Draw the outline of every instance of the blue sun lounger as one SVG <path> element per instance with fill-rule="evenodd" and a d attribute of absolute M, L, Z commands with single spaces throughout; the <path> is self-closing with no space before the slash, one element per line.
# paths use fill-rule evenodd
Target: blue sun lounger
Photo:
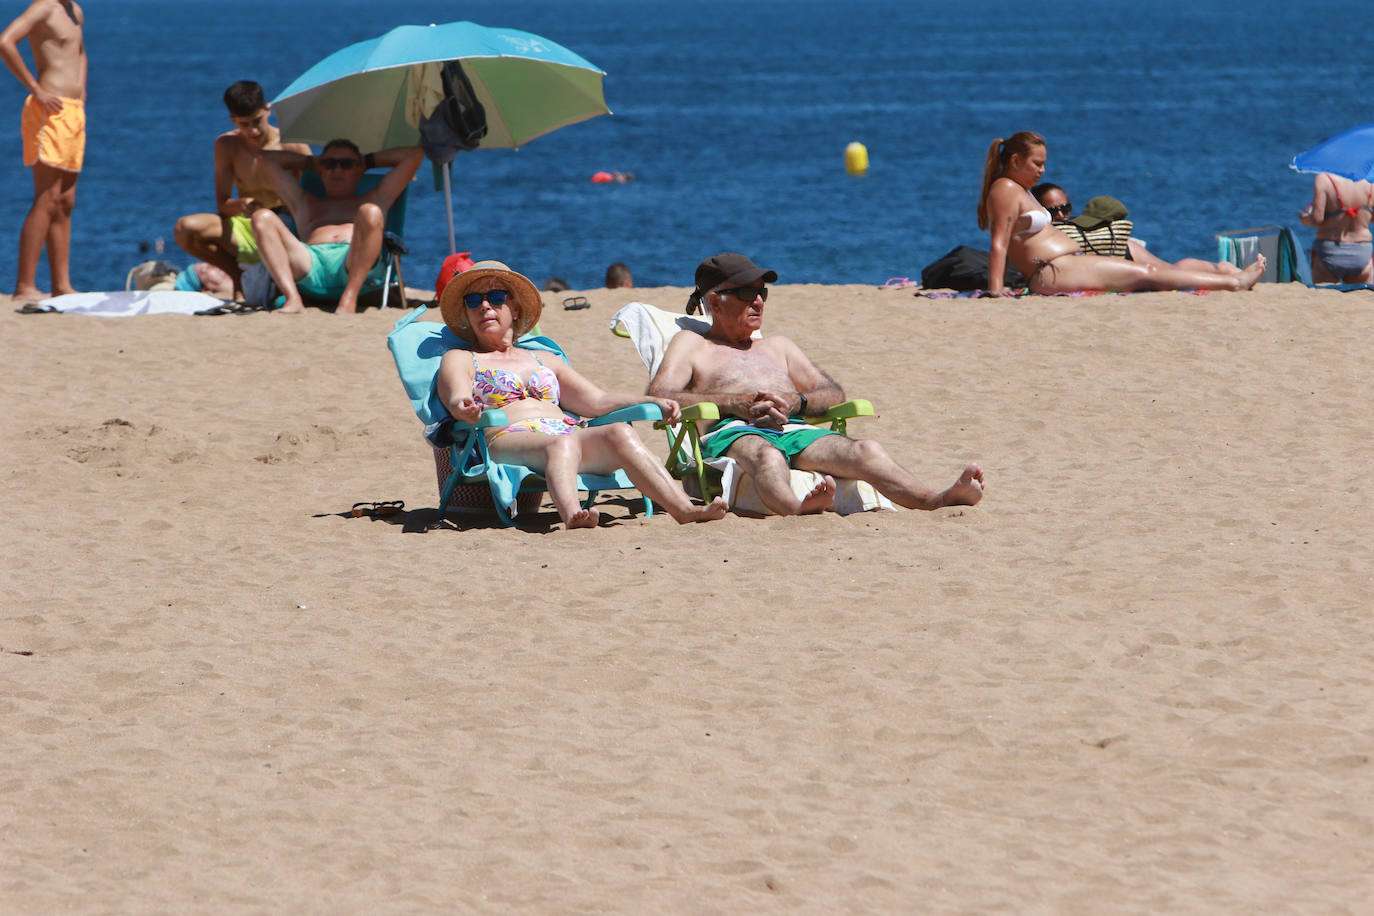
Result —
<path fill-rule="evenodd" d="M 429 310 L 422 306 L 398 321 L 386 340 L 412 408 L 425 427 L 425 437 L 433 449 L 440 485 L 439 517 L 451 508 L 482 512 L 494 510 L 503 523 L 511 526 L 520 509 L 532 509 L 526 496 L 546 492 L 545 481 L 532 468 L 500 463 L 489 459 L 484 428 L 508 425 L 503 410 L 486 410 L 475 426 L 452 419 L 436 392 L 436 380 L 442 356 L 452 348 L 470 349 L 470 345 L 442 323 L 415 320 Z M 578 475 L 578 488 L 589 493 L 583 506 L 589 506 L 600 491 L 635 489 L 621 469 L 610 475 Z M 613 422 L 660 421 L 663 413 L 657 405 L 645 403 L 624 408 L 588 421 L 593 426 Z M 568 359 L 560 346 L 549 338 L 529 333 L 516 342 L 518 346 Z M 645 517 L 653 516 L 652 501 L 644 497 Z"/>

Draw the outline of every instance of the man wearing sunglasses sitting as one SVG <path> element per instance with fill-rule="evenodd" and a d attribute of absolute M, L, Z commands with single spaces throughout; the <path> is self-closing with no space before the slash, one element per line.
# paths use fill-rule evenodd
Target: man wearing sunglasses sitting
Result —
<path fill-rule="evenodd" d="M 836 476 L 867 481 L 894 502 L 909 508 L 933 509 L 943 506 L 976 504 L 983 494 L 983 473 L 977 464 L 968 464 L 956 482 L 941 493 L 929 489 L 896 463 L 876 441 L 852 439 L 805 421 L 846 400 L 842 388 L 812 362 L 792 340 L 781 335 L 757 337 L 769 291 L 767 284 L 778 281 L 775 271 L 760 269 L 742 254 L 722 253 L 700 263 L 688 309 L 704 301 L 713 323 L 706 334 L 684 332 L 674 335 L 647 393 L 684 404 L 714 402 L 724 419 L 702 436 L 703 458 L 730 457 L 752 476 L 761 500 L 776 515 L 791 515 L 822 511 L 834 502 Z M 800 499 L 792 492 L 790 481 L 791 468 L 821 473 L 823 482 Z"/>
<path fill-rule="evenodd" d="M 304 311 L 299 287 L 304 287 L 313 295 L 338 298 L 337 313 L 356 313 L 358 296 L 381 253 L 387 212 L 413 177 L 424 156 L 419 146 L 393 148 L 364 156 L 353 142 L 343 138 L 330 141 L 317 157 L 279 151 L 264 151 L 264 171 L 296 222 L 295 234 L 273 211 L 261 209 L 252 212 L 252 222 L 262 261 L 284 295 L 283 313 Z M 305 191 L 287 169 L 308 169 L 318 172 L 326 193 L 323 197 Z M 374 166 L 391 168 L 375 187 L 359 193 L 356 187 L 365 172 Z"/>

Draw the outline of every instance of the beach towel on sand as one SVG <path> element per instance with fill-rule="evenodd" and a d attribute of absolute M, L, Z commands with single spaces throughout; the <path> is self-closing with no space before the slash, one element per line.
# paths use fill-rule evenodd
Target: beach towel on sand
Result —
<path fill-rule="evenodd" d="M 104 317 L 124 317 L 153 314 L 193 314 L 198 311 L 222 305 L 224 300 L 199 292 L 164 290 L 134 291 L 125 291 L 77 293 L 47 298 L 38 303 L 41 309 L 61 312 L 96 315 Z"/>

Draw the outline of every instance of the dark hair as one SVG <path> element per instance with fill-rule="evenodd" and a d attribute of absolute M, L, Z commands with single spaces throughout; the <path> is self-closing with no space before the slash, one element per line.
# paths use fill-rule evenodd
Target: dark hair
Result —
<path fill-rule="evenodd" d="M 336 147 L 343 147 L 349 149 L 359 160 L 364 158 L 358 146 L 351 140 L 344 138 L 337 138 L 329 141 L 322 148 L 321 155 L 330 149 Z"/>
<path fill-rule="evenodd" d="M 622 262 L 616 262 L 608 266 L 605 277 L 605 287 L 610 288 L 616 288 L 628 286 L 632 280 L 631 270 Z"/>
<path fill-rule="evenodd" d="M 1037 201 L 1043 204 L 1043 199 L 1046 194 L 1052 191 L 1058 191 L 1068 196 L 1064 189 L 1056 184 L 1048 182 L 1043 182 L 1032 187 L 1029 191 Z"/>
<path fill-rule="evenodd" d="M 1002 174 L 1009 159 L 1015 155 L 1026 156 L 1034 146 L 1045 147 L 1045 141 L 1040 135 L 1029 131 L 1022 131 L 1005 140 L 1000 138 L 993 140 L 986 155 L 982 188 L 977 209 L 978 225 L 980 229 L 988 229 L 987 196 L 993 182 Z"/>
<path fill-rule="evenodd" d="M 243 80 L 233 83 L 224 91 L 223 100 L 230 113 L 231 117 L 247 117 L 268 106 L 263 90 L 260 84 L 254 81 Z"/>

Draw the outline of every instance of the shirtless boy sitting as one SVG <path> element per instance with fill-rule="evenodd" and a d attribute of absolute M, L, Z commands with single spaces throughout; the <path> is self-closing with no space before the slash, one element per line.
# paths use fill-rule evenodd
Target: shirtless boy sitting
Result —
<path fill-rule="evenodd" d="M 23 155 L 25 165 L 33 169 L 34 199 L 20 231 L 15 298 L 37 300 L 44 295 L 37 289 L 35 275 L 40 256 L 46 244 L 53 295 L 73 293 L 69 270 L 71 218 L 77 180 L 84 158 L 87 60 L 82 31 L 84 16 L 80 7 L 71 0 L 32 0 L 27 9 L 0 33 L 0 58 L 30 93 L 22 113 Z M 29 71 L 18 48 L 19 41 L 28 38 L 37 78 Z"/>
<path fill-rule="evenodd" d="M 240 81 L 228 86 L 223 97 L 234 129 L 219 136 L 214 143 L 214 175 L 216 212 L 190 214 L 179 219 L 174 229 L 176 243 L 194 257 L 220 268 L 232 278 L 236 295 L 240 292 L 241 274 L 239 265 L 257 263 L 260 259 L 250 220 L 252 213 L 259 208 L 278 209 L 283 203 L 262 172 L 262 150 L 285 150 L 309 156 L 311 147 L 302 143 L 282 143 L 279 128 L 269 123 L 271 109 L 259 84 L 252 81 Z"/>
<path fill-rule="evenodd" d="M 352 140 L 336 139 L 328 142 L 317 157 L 285 152 L 264 153 L 264 173 L 295 219 L 295 234 L 274 211 L 260 208 L 253 212 L 252 223 L 263 262 L 284 296 L 283 313 L 295 313 L 305 310 L 298 286 L 304 285 L 312 295 L 338 297 L 337 313 L 356 313 L 358 296 L 381 253 L 387 212 L 413 178 L 424 156 L 419 146 L 398 147 L 363 156 Z M 307 192 L 289 172 L 292 168 L 318 171 L 326 192 L 323 197 Z M 367 169 L 378 166 L 391 168 L 375 187 L 357 194 L 357 185 Z"/>
<path fill-rule="evenodd" d="M 706 300 L 713 321 L 705 335 L 684 331 L 674 336 L 648 389 L 650 396 L 670 398 L 684 405 L 713 401 L 724 419 L 701 438 L 704 458 L 729 456 L 753 477 L 760 499 L 778 516 L 821 511 L 834 502 L 836 476 L 867 481 L 894 502 L 908 508 L 932 509 L 944 506 L 977 504 L 983 496 L 983 473 L 977 464 L 969 463 L 955 483 L 941 493 L 926 488 L 888 455 L 877 441 L 854 439 L 808 423 L 803 418 L 823 416 L 829 408 L 846 400 L 842 388 L 815 365 L 791 339 L 777 334 L 755 339 L 769 291 L 765 284 L 777 282 L 775 271 L 759 269 L 742 254 L 723 253 L 703 261 L 696 271 L 693 300 Z M 790 467 L 823 474 L 823 482 L 799 501 L 790 487 Z"/>

